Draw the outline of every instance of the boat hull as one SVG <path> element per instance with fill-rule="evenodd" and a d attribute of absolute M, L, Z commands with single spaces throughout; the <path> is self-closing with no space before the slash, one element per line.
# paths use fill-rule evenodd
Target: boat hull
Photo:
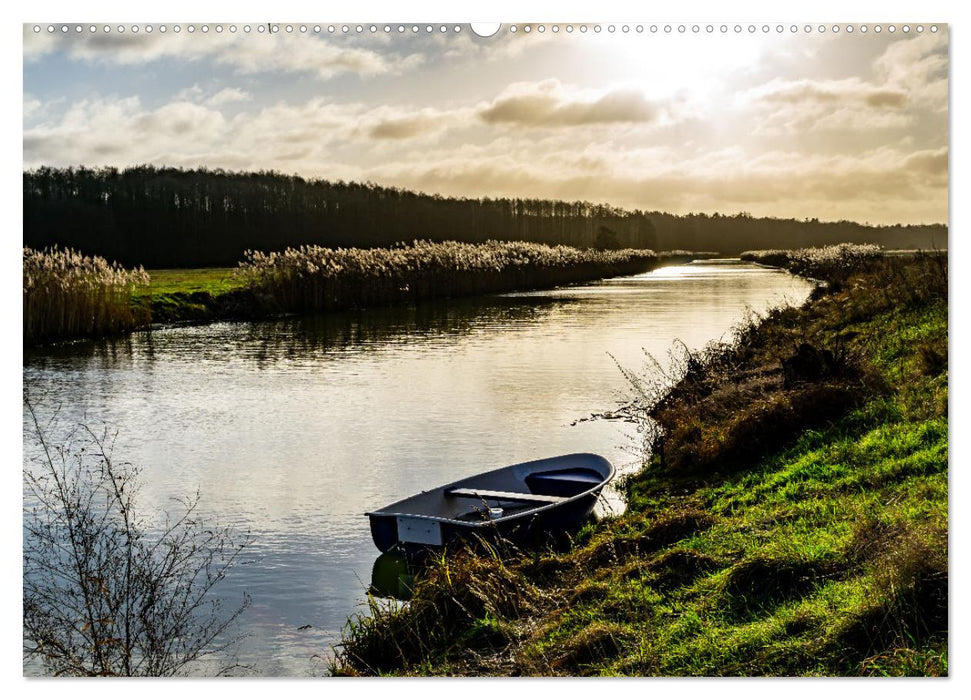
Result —
<path fill-rule="evenodd" d="M 614 475 L 614 467 L 599 455 L 576 454 L 514 465 L 472 477 L 417 495 L 368 514 L 373 542 L 382 553 L 394 548 L 412 551 L 444 547 L 465 541 L 500 538 L 523 544 L 539 542 L 545 536 L 578 528 L 590 517 L 603 488 Z"/>

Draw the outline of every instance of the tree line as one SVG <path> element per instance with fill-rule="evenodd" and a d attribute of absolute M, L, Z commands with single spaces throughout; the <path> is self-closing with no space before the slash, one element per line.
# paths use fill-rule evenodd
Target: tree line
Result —
<path fill-rule="evenodd" d="M 273 172 L 232 172 L 221 170 L 139 166 L 130 168 L 42 168 L 23 172 L 24 245 L 37 248 L 60 244 L 126 264 L 156 268 L 236 265 L 246 250 L 278 251 L 302 245 L 371 248 L 418 240 L 472 242 L 521 241 L 588 248 L 615 249 L 623 248 L 713 250 L 728 254 L 756 248 L 794 248 L 843 242 L 873 243 L 900 248 L 947 247 L 947 228 L 941 225 L 875 227 L 847 221 L 825 222 L 753 217 L 744 213 L 729 216 L 700 214 L 675 215 L 654 211 L 629 210 L 591 202 L 512 198 L 452 198 L 366 183 L 310 179 Z"/>

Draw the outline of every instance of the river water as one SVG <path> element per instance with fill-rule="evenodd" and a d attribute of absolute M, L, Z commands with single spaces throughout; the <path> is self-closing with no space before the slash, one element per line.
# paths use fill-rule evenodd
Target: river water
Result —
<path fill-rule="evenodd" d="M 637 467 L 633 429 L 620 421 L 574 421 L 616 406 L 625 395 L 626 381 L 618 367 L 641 369 L 646 351 L 663 363 L 677 340 L 694 349 L 726 335 L 750 312 L 805 300 L 811 285 L 787 273 L 738 262 L 719 261 L 663 268 L 646 274 L 562 289 L 258 323 L 223 323 L 137 333 L 121 341 L 80 343 L 25 353 L 24 378 L 43 418 L 60 406 L 56 431 L 84 422 L 117 430 L 116 457 L 141 467 L 140 509 L 151 515 L 172 507 L 173 499 L 200 491 L 202 514 L 256 535 L 246 564 L 233 570 L 219 592 L 231 604 L 247 592 L 253 601 L 241 620 L 240 662 L 253 665 L 260 675 L 320 675 L 348 617 L 361 612 L 375 556 L 364 512 L 433 486 L 507 464 L 576 451 L 603 453 L 623 472 Z M 615 494 L 602 508 L 618 511 L 624 506 Z M 25 454 L 33 451 L 25 414 Z"/>

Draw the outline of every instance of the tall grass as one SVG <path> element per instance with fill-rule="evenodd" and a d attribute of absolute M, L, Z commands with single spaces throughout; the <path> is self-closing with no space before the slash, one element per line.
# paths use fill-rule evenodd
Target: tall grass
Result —
<path fill-rule="evenodd" d="M 834 283 L 841 283 L 851 274 L 862 271 L 865 267 L 881 258 L 883 254 L 882 248 L 874 244 L 861 244 L 843 243 L 835 245 L 789 250 L 772 249 L 768 250 L 745 251 L 739 256 L 744 260 L 787 268 L 794 273 Z"/>
<path fill-rule="evenodd" d="M 131 330 L 144 320 L 132 305 L 132 296 L 138 286 L 149 284 L 148 274 L 141 268 L 129 270 L 97 256 L 86 256 L 68 248 L 48 248 L 40 251 L 23 247 L 23 330 L 25 343 L 101 335 Z"/>
<path fill-rule="evenodd" d="M 596 250 L 518 242 L 489 242 L 482 244 L 416 241 L 411 245 L 371 249 L 342 248 L 334 249 L 310 246 L 269 253 L 248 250 L 237 271 L 263 302 L 287 311 L 325 310 L 358 306 L 380 305 L 440 297 L 453 297 L 549 287 L 615 275 L 642 272 L 656 265 L 657 256 L 653 251 L 628 249 L 613 251 Z"/>

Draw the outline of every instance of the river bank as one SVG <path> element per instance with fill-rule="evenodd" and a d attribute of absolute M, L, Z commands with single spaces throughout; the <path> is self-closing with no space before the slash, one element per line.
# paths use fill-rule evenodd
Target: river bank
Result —
<path fill-rule="evenodd" d="M 632 375 L 633 399 L 623 410 L 645 430 L 647 460 L 643 470 L 627 481 L 627 513 L 586 527 L 567 550 L 488 557 L 460 554 L 432 568 L 419 583 L 408 607 L 373 600 L 370 614 L 350 621 L 332 670 L 341 674 L 475 675 L 947 675 L 948 383 L 946 257 L 917 255 L 914 259 L 879 258 L 819 289 L 803 307 L 778 310 L 739 331 L 731 341 L 683 356 L 677 386 L 668 394 L 665 377 Z"/>
<path fill-rule="evenodd" d="M 24 340 L 27 346 L 80 338 L 92 338 L 150 328 L 158 325 L 265 319 L 293 313 L 312 313 L 389 306 L 426 300 L 536 290 L 646 272 L 662 266 L 715 257 L 715 253 L 671 251 L 658 254 L 648 250 L 594 250 L 526 243 L 433 243 L 418 241 L 411 245 L 385 249 L 330 249 L 306 247 L 267 254 L 253 252 L 236 268 L 173 269 L 129 272 L 98 257 L 85 257 L 71 250 L 34 251 L 24 248 Z M 68 292 L 48 293 L 47 287 Z M 28 270 L 27 261 L 40 261 Z"/>
<path fill-rule="evenodd" d="M 542 290 L 566 284 L 577 284 L 608 277 L 638 274 L 662 267 L 715 257 L 717 253 L 680 251 L 630 251 L 604 252 L 586 251 L 579 259 L 543 265 L 499 263 L 485 278 L 473 268 L 454 273 L 457 265 L 438 265 L 450 273 L 449 285 L 432 278 L 428 269 L 396 275 L 384 261 L 366 266 L 381 268 L 380 280 L 364 281 L 341 265 L 340 282 L 293 280 L 289 270 L 285 281 L 266 279 L 282 277 L 280 270 L 253 272 L 244 268 L 149 271 L 152 281 L 149 289 L 137 302 L 150 310 L 151 324 L 162 324 L 267 318 L 286 313 L 301 313 L 389 306 L 431 299 L 456 298 L 492 293 Z M 311 265 L 302 260 L 301 270 L 324 267 L 318 260 Z M 533 250 L 551 250 L 545 246 L 530 246 Z M 384 293 L 375 293 L 375 287 L 384 287 Z M 271 262 L 267 267 L 281 267 L 278 262 Z"/>

